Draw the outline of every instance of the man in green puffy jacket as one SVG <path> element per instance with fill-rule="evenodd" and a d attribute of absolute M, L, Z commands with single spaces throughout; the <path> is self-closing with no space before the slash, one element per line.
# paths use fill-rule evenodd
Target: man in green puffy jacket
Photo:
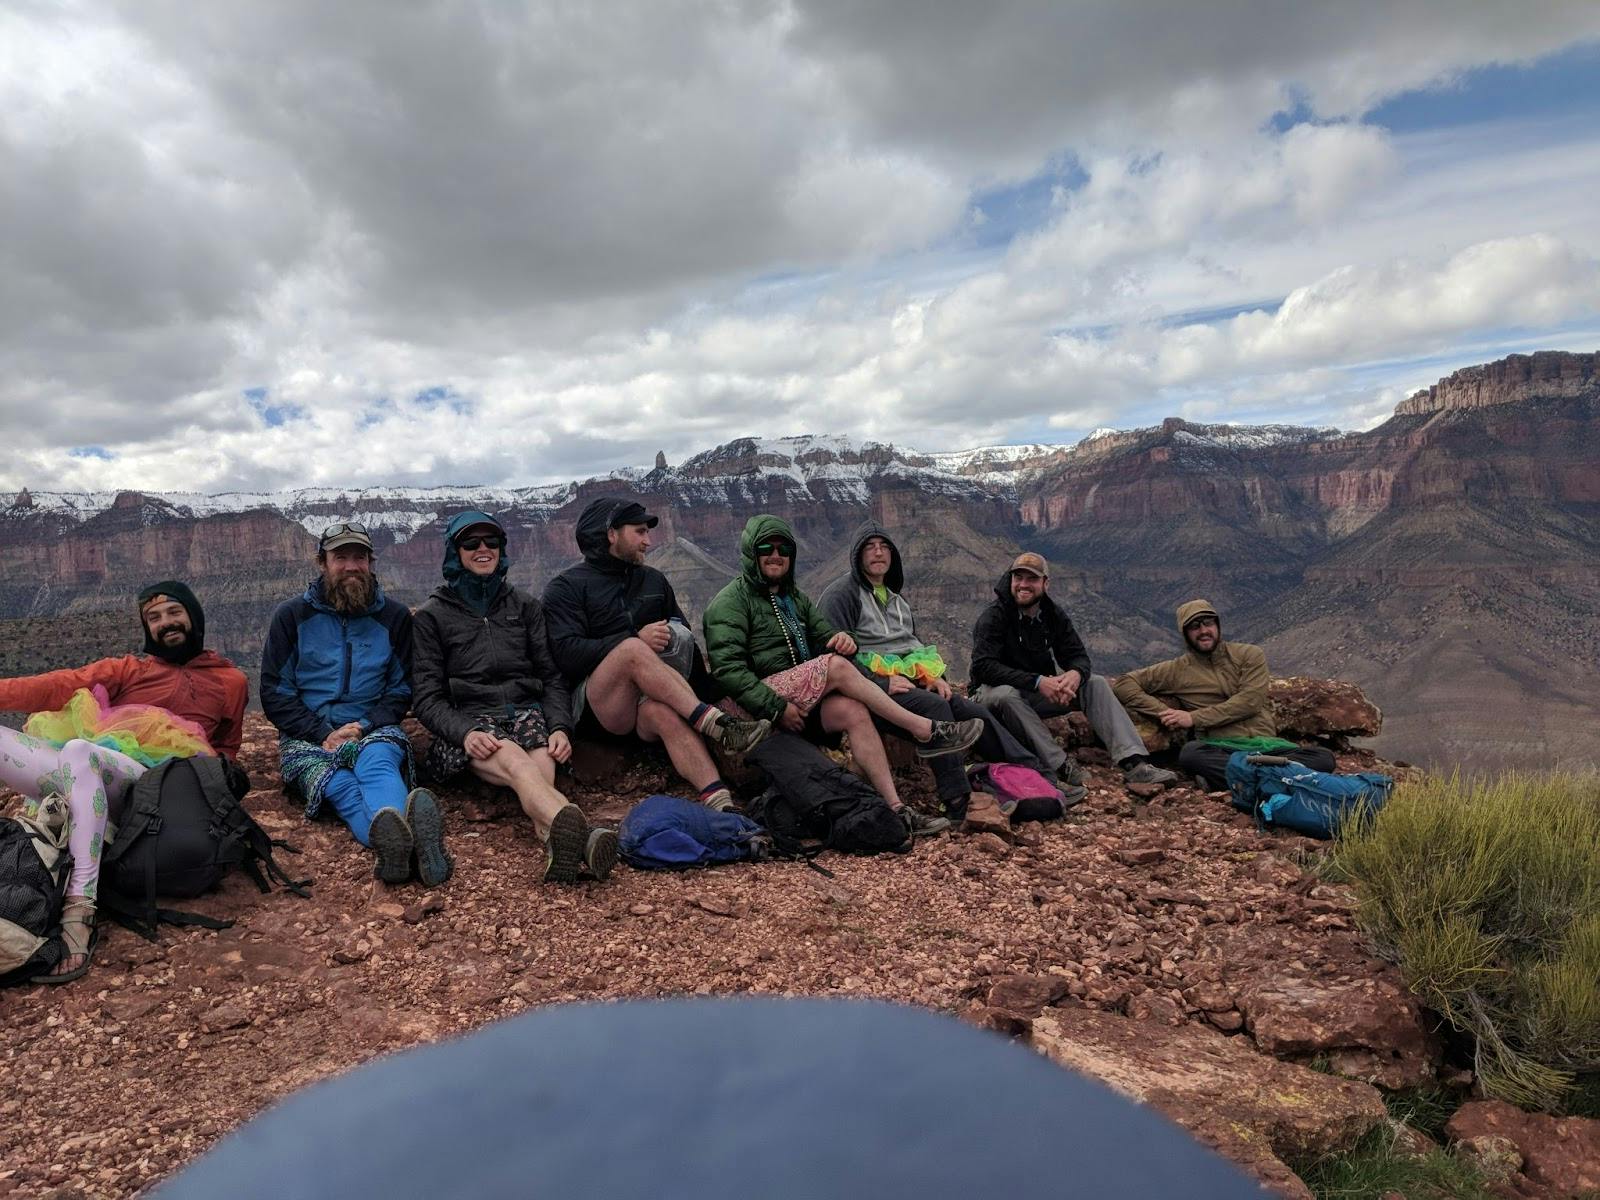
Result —
<path fill-rule="evenodd" d="M 946 819 L 926 816 L 904 806 L 898 796 L 873 715 L 904 730 L 916 741 L 918 755 L 927 758 L 964 751 L 982 736 L 983 721 L 935 721 L 902 708 L 859 673 L 850 657 L 858 649 L 850 634 L 834 630 L 795 583 L 796 541 L 790 525 L 774 515 L 757 515 L 747 523 L 740 540 L 742 572 L 718 593 L 704 611 L 703 626 L 709 669 L 728 694 L 725 704 L 749 716 L 768 719 L 791 733 L 848 733 L 853 756 L 890 807 L 900 812 L 912 836 L 933 834 L 949 827 Z"/>

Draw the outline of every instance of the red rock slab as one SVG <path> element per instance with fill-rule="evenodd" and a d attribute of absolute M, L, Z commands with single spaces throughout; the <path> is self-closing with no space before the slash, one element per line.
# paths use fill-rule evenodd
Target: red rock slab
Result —
<path fill-rule="evenodd" d="M 1508 1138 L 1523 1159 L 1522 1173 L 1556 1197 L 1580 1197 L 1600 1192 L 1600 1120 L 1578 1117 L 1561 1117 L 1526 1112 L 1500 1100 L 1471 1101 L 1455 1112 L 1444 1129 L 1450 1140 L 1466 1144 L 1484 1138 Z"/>
<path fill-rule="evenodd" d="M 1218 1137 L 1219 1127 L 1244 1131 L 1217 1148 L 1260 1176 L 1268 1154 L 1274 1157 L 1320 1156 L 1346 1148 L 1387 1117 L 1380 1095 L 1370 1085 L 1319 1073 L 1263 1055 L 1244 1041 L 1196 1024 L 1172 1026 L 1085 1008 L 1049 1009 L 1032 1023 L 1031 1043 L 1057 1063 L 1097 1079 L 1130 1098 L 1150 1105 L 1197 1134 Z M 1282 1189 L 1284 1194 L 1308 1195 L 1302 1187 Z M 1237 1155 L 1243 1143 L 1251 1148 L 1247 1157 Z"/>

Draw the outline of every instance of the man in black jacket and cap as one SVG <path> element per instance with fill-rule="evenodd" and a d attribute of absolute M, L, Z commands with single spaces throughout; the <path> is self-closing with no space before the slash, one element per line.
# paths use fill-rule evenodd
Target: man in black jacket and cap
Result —
<path fill-rule="evenodd" d="M 698 790 L 700 801 L 718 810 L 733 807 L 733 797 L 700 737 L 710 737 L 729 753 L 742 753 L 757 745 L 771 730 L 770 722 L 739 720 L 702 701 L 689 681 L 710 679 L 669 580 L 659 571 L 643 563 L 659 519 L 636 501 L 601 496 L 585 507 L 578 520 L 575 538 L 585 561 L 555 576 L 545 588 L 543 603 L 551 651 L 572 692 L 574 719 L 586 710 L 606 732 L 663 742 L 677 772 Z"/>
<path fill-rule="evenodd" d="M 1174 783 L 1178 775 L 1149 763 L 1142 740 L 1105 677 L 1092 674 L 1089 656 L 1067 613 L 1048 596 L 1048 566 L 1041 554 L 1026 552 L 1019 555 L 994 588 L 996 599 L 981 613 L 975 626 L 970 679 L 979 686 L 972 697 L 991 711 L 1065 783 L 1082 783 L 1081 771 L 1045 727 L 1043 719 L 1081 709 L 1129 783 Z"/>

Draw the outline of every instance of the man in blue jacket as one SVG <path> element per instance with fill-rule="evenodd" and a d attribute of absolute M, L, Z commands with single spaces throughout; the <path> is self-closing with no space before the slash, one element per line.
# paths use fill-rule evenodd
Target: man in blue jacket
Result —
<path fill-rule="evenodd" d="M 400 725 L 411 701 L 412 618 L 406 606 L 385 596 L 373 571 L 373 545 L 365 526 L 346 521 L 329 527 L 320 538 L 317 559 L 320 571 L 300 597 L 282 603 L 272 617 L 261 664 L 262 709 L 280 733 L 281 772 L 286 787 L 303 797 L 308 817 L 330 803 L 358 841 L 376 851 L 375 876 L 388 883 L 403 883 L 415 873 L 427 887 L 448 879 L 453 864 L 443 847 L 442 820 L 434 797 L 424 789 L 408 790 L 412 771 L 410 743 Z"/>

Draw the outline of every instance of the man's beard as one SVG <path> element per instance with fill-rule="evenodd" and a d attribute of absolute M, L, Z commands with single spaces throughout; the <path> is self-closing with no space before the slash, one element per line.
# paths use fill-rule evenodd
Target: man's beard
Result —
<path fill-rule="evenodd" d="M 160 636 L 151 636 L 150 641 L 151 653 L 163 660 L 176 665 L 181 665 L 189 661 L 202 651 L 204 645 L 191 627 L 185 630 L 183 640 L 176 643 L 170 643 L 165 639 L 165 629 Z"/>
<path fill-rule="evenodd" d="M 333 580 L 325 581 L 324 589 L 325 597 L 337 613 L 347 616 L 363 614 L 371 608 L 376 597 L 377 579 L 374 573 L 345 574 Z"/>

